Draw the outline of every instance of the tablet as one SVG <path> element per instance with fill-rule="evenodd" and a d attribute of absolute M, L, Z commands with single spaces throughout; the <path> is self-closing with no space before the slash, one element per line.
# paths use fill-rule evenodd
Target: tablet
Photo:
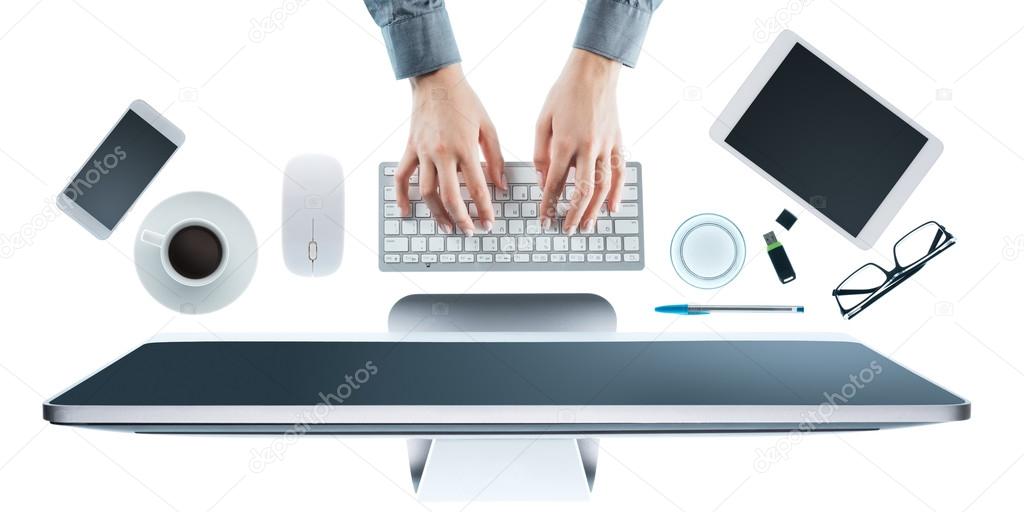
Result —
<path fill-rule="evenodd" d="M 258 341 L 223 335 L 224 341 L 179 341 L 147 343 L 44 404 L 44 417 L 52 423 L 125 429 L 142 432 L 281 433 L 292 431 L 368 435 L 417 435 L 516 434 L 549 435 L 716 432 L 784 432 L 806 427 L 816 430 L 860 430 L 967 419 L 969 403 L 859 343 L 784 336 L 767 339 L 744 336 L 709 339 L 701 337 L 581 333 L 432 333 L 428 334 L 336 337 L 323 341 L 296 338 Z"/>
<path fill-rule="evenodd" d="M 862 249 L 873 245 L 942 152 L 941 142 L 907 115 L 897 109 L 791 31 L 783 31 L 775 41 L 711 128 L 710 137 Z"/>

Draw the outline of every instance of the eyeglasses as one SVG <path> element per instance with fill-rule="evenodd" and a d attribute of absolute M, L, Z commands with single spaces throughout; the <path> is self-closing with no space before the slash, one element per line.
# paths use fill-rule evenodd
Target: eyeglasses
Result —
<path fill-rule="evenodd" d="M 893 247 L 895 266 L 892 270 L 886 270 L 874 263 L 868 263 L 852 273 L 837 286 L 832 292 L 844 318 L 851 319 L 880 298 L 923 268 L 927 262 L 956 243 L 956 238 L 937 222 L 929 221 L 919 226 L 898 240 Z"/>

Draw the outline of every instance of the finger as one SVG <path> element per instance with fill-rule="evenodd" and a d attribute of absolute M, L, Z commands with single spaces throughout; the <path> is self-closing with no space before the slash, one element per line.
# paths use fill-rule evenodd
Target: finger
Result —
<path fill-rule="evenodd" d="M 453 224 L 441 200 L 439 191 L 437 174 L 434 164 L 424 155 L 419 155 L 420 166 L 420 182 L 421 194 L 433 217 L 441 230 L 446 233 L 451 233 Z"/>
<path fill-rule="evenodd" d="M 569 146 L 555 147 L 555 153 L 551 158 L 551 163 L 544 174 L 543 185 L 543 193 L 540 214 L 543 229 L 547 230 L 557 217 L 557 204 L 563 190 L 572 154 Z"/>
<path fill-rule="evenodd" d="M 411 209 L 408 197 L 409 179 L 415 171 L 418 161 L 417 154 L 410 144 L 407 148 L 396 170 L 395 177 L 396 201 L 400 208 L 402 217 L 407 217 L 411 215 Z"/>
<path fill-rule="evenodd" d="M 611 186 L 612 178 L 611 163 L 612 156 L 610 151 L 597 160 L 595 168 L 595 172 L 594 183 L 595 183 L 594 194 L 583 216 L 582 224 L 583 226 L 583 231 L 590 232 L 593 228 L 602 206 L 607 198 Z"/>
<path fill-rule="evenodd" d="M 507 182 L 504 175 L 504 162 L 496 130 L 492 123 L 488 121 L 481 126 L 480 135 L 480 144 L 487 166 L 487 174 L 493 184 L 503 190 L 507 190 Z"/>
<path fill-rule="evenodd" d="M 568 234 L 573 234 L 578 228 L 584 213 L 594 195 L 595 185 L 594 180 L 597 155 L 592 151 L 588 151 L 582 155 L 577 155 L 574 191 L 563 225 L 563 230 Z"/>
<path fill-rule="evenodd" d="M 612 151 L 612 158 L 611 169 L 612 177 L 610 191 L 609 189 L 607 200 L 610 212 L 618 212 L 620 205 L 622 190 L 626 175 L 625 170 L 625 156 L 621 149 L 621 145 L 617 144 Z"/>
<path fill-rule="evenodd" d="M 457 172 L 457 165 L 455 160 L 443 161 L 434 161 L 438 175 L 441 200 L 451 220 L 468 236 L 473 236 L 473 224 L 466 205 L 461 196 Z"/>
<path fill-rule="evenodd" d="M 538 185 L 543 186 L 546 182 L 546 177 L 551 161 L 551 152 L 552 122 L 550 116 L 542 115 L 536 126 L 534 161 L 534 165 L 540 176 Z"/>
<path fill-rule="evenodd" d="M 491 200 L 483 170 L 480 165 L 477 155 L 473 154 L 461 163 L 460 165 L 470 196 L 477 208 L 479 218 L 484 232 L 489 232 L 493 226 L 494 216 Z"/>

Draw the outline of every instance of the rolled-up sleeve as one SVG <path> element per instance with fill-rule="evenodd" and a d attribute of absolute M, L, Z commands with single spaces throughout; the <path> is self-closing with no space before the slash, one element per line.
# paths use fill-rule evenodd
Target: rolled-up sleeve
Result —
<path fill-rule="evenodd" d="M 396 78 L 403 79 L 431 72 L 461 60 L 444 3 L 440 0 L 363 0 L 374 20 L 381 28 L 386 46 Z"/>
<path fill-rule="evenodd" d="M 585 9 L 574 44 L 575 48 L 586 50 L 622 63 L 629 67 L 635 67 L 653 12 L 661 4 L 661 0 L 588 0 Z"/>

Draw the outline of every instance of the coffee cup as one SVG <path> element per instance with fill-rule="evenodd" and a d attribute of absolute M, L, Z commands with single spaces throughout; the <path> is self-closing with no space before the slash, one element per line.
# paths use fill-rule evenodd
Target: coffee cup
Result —
<path fill-rule="evenodd" d="M 226 238 L 218 226 L 207 220 L 199 218 L 191 218 L 176 223 L 164 234 L 144 229 L 140 236 L 140 240 L 159 249 L 162 266 L 167 275 L 182 285 L 196 287 L 208 285 L 221 277 L 225 270 L 228 260 L 228 246 Z"/>

